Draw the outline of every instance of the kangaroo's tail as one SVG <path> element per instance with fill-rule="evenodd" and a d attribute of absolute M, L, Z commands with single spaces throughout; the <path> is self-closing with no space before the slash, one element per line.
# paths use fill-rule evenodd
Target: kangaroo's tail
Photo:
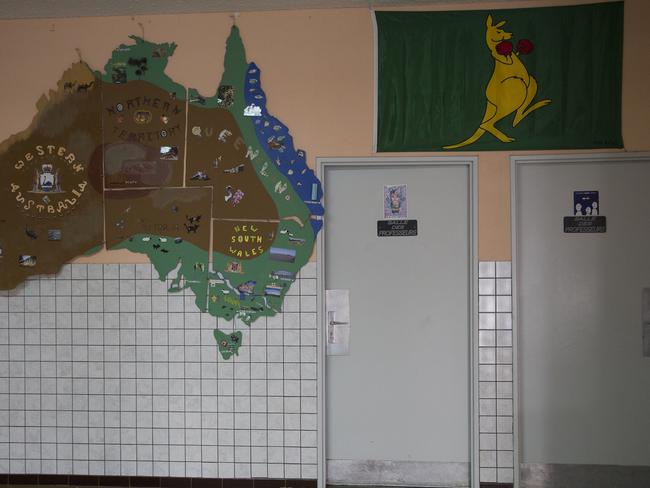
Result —
<path fill-rule="evenodd" d="M 443 149 L 456 149 L 473 143 L 477 141 L 486 131 L 484 128 L 479 127 L 472 136 L 467 139 L 463 141 L 453 145 L 443 146 Z"/>

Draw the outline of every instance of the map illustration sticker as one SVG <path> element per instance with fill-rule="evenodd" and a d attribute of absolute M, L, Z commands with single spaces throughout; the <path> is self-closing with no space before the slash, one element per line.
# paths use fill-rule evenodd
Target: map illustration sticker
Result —
<path fill-rule="evenodd" d="M 115 63 L 112 67 L 111 75 L 111 79 L 113 83 L 118 84 L 123 84 L 127 82 L 127 78 L 126 63 Z"/>
<path fill-rule="evenodd" d="M 229 85 L 220 85 L 218 89 L 217 96 L 217 100 L 218 104 L 227 108 L 233 106 L 235 96 L 235 92 L 233 86 Z"/>
<path fill-rule="evenodd" d="M 227 263 L 225 270 L 225 272 L 231 273 L 235 273 L 239 274 L 243 273 L 243 269 L 241 263 L 237 261 L 232 261 Z"/>
<path fill-rule="evenodd" d="M 190 178 L 191 180 L 198 181 L 206 181 L 210 180 L 209 176 L 206 172 L 202 171 L 196 171 Z"/>
<path fill-rule="evenodd" d="M 238 355 L 239 348 L 241 344 L 242 335 L 241 331 L 237 331 L 230 334 L 227 334 L 215 328 L 214 332 L 214 336 L 217 342 L 219 351 L 224 359 L 229 359 L 233 355 Z"/>
<path fill-rule="evenodd" d="M 19 266 L 28 267 L 36 267 L 37 257 L 32 255 L 20 255 L 18 258 L 18 262 Z"/>
<path fill-rule="evenodd" d="M 233 194 L 231 202 L 232 202 L 233 206 L 235 206 L 239 204 L 242 200 L 245 195 L 245 194 L 241 189 L 237 189 L 235 193 Z"/>
<path fill-rule="evenodd" d="M 178 160 L 179 151 L 177 146 L 160 146 L 160 159 L 167 160 Z"/>

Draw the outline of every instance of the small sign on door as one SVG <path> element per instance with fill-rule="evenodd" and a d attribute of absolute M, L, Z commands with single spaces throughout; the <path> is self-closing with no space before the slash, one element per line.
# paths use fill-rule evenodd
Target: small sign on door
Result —
<path fill-rule="evenodd" d="M 601 211 L 598 191 L 574 191 L 572 215 L 564 217 L 564 233 L 606 233 L 606 217 L 599 214 Z"/>
<path fill-rule="evenodd" d="M 377 237 L 393 237 L 418 236 L 418 227 L 416 219 L 412 219 L 408 220 L 377 220 Z"/>
<path fill-rule="evenodd" d="M 574 191 L 574 216 L 598 216 L 600 211 L 599 206 L 599 191 Z"/>
<path fill-rule="evenodd" d="M 383 198 L 383 214 L 385 219 L 403 219 L 407 218 L 407 184 L 400 184 L 398 185 L 384 185 Z"/>

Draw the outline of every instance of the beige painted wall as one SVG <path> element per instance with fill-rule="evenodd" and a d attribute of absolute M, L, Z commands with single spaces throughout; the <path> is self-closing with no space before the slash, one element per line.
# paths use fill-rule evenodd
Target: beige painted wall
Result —
<path fill-rule="evenodd" d="M 319 157 L 372 156 L 373 80 L 373 36 L 371 15 L 368 9 L 243 12 L 237 19 L 250 61 L 255 61 L 262 70 L 262 85 L 268 97 L 268 109 L 290 128 L 297 146 L 306 150 L 310 165 Z M 41 94 L 54 86 L 61 73 L 78 58 L 74 48 L 80 48 L 84 60 L 99 70 L 118 44 L 127 42 L 129 33 L 140 35 L 143 27 L 145 38 L 156 42 L 175 41 L 179 46 L 168 67 L 168 74 L 177 81 L 209 95 L 214 94 L 221 75 L 225 43 L 232 21 L 228 14 L 194 14 L 189 15 L 0 21 L 0 91 L 1 95 L 0 140 L 26 127 L 35 113 L 35 102 Z M 626 0 L 623 72 L 623 134 L 626 151 L 650 150 L 650 32 L 647 25 L 650 18 L 650 3 L 646 0 Z M 483 260 L 510 260 L 509 152 L 479 152 L 479 258 Z M 585 3 L 577 1 L 529 1 L 473 4 L 461 3 L 439 6 L 434 9 L 504 8 Z M 142 256 L 124 252 L 104 253 L 91 259 L 118 262 L 142 261 Z"/>

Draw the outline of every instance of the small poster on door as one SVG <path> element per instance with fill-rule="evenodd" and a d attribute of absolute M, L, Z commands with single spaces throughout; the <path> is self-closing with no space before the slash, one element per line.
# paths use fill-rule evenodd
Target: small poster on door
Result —
<path fill-rule="evenodd" d="M 601 215 L 601 211 L 598 191 L 573 191 L 573 207 L 571 212 L 571 216 L 564 216 L 564 233 L 579 234 L 606 233 L 606 218 Z"/>
<path fill-rule="evenodd" d="M 403 219 L 407 218 L 407 184 L 400 184 L 398 185 L 384 185 L 383 199 L 384 219 Z"/>
<path fill-rule="evenodd" d="M 599 191 L 574 191 L 574 201 L 573 216 L 598 216 L 600 211 L 599 204 Z"/>

